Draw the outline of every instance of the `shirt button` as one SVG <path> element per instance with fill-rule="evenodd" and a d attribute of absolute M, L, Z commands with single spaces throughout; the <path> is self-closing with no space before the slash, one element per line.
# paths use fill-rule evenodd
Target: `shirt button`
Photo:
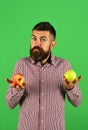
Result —
<path fill-rule="evenodd" d="M 42 97 L 44 94 L 45 93 L 42 93 Z"/>
<path fill-rule="evenodd" d="M 42 84 L 44 81 L 45 80 L 41 80 Z"/>
<path fill-rule="evenodd" d="M 43 123 L 43 120 L 40 121 Z"/>
<path fill-rule="evenodd" d="M 44 70 L 44 68 L 41 69 Z"/>
<path fill-rule="evenodd" d="M 44 109 L 44 107 L 41 108 Z"/>

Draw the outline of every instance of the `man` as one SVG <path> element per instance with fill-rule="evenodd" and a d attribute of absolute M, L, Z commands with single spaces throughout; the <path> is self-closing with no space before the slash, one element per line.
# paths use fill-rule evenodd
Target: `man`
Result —
<path fill-rule="evenodd" d="M 41 22 L 37 24 L 33 28 L 32 32 L 30 50 L 30 56 L 19 60 L 16 64 L 15 66 L 13 75 L 19 73 L 23 74 L 25 79 L 25 81 L 27 81 L 26 85 L 17 85 L 11 84 L 7 92 L 6 99 L 8 104 L 10 108 L 14 108 L 15 106 L 19 104 L 20 106 L 20 113 L 18 126 L 18 130 L 65 130 L 64 114 L 65 98 L 67 94 L 68 99 L 73 105 L 77 107 L 81 102 L 82 97 L 81 94 L 80 90 L 77 84 L 81 78 L 82 77 L 78 77 L 74 82 L 69 82 L 65 79 L 64 74 L 66 71 L 71 69 L 71 67 L 70 63 L 66 60 L 62 58 L 56 57 L 52 55 L 51 51 L 54 47 L 56 43 L 55 42 L 56 32 L 53 26 L 48 22 Z"/>

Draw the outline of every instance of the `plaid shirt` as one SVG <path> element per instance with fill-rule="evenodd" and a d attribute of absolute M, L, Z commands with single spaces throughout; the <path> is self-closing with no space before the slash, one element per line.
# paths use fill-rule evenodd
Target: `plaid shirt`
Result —
<path fill-rule="evenodd" d="M 18 73 L 22 73 L 27 81 L 29 82 L 26 87 L 26 89 L 19 90 L 13 87 L 9 87 L 6 96 L 6 101 L 10 108 L 14 108 L 15 106 L 19 104 L 20 106 L 20 112 L 18 126 L 18 130 L 65 130 L 64 114 L 65 100 L 66 94 L 68 98 L 68 99 L 74 106 L 78 106 L 80 104 L 82 97 L 80 90 L 78 86 L 76 86 L 71 90 L 67 91 L 63 85 L 63 81 L 62 79 L 63 75 L 67 70 L 71 69 L 71 66 L 69 62 L 68 61 L 61 58 L 55 57 L 51 55 L 51 59 L 45 64 L 42 66 L 40 62 L 36 63 L 29 57 L 24 58 L 17 61 L 16 65 L 15 65 L 13 74 Z"/>

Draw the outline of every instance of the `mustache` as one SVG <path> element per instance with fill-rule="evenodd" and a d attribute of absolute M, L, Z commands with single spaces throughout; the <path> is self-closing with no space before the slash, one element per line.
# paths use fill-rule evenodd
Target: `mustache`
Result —
<path fill-rule="evenodd" d="M 32 48 L 31 51 L 35 50 L 33 49 L 43 50 L 38 46 L 36 46 Z"/>

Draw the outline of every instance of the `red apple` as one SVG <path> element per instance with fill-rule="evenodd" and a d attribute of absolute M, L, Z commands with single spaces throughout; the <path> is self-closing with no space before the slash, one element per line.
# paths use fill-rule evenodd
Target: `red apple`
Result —
<path fill-rule="evenodd" d="M 12 79 L 12 83 L 16 86 L 17 85 L 21 86 L 25 84 L 25 80 L 23 75 L 19 73 L 14 75 L 13 75 Z"/>

